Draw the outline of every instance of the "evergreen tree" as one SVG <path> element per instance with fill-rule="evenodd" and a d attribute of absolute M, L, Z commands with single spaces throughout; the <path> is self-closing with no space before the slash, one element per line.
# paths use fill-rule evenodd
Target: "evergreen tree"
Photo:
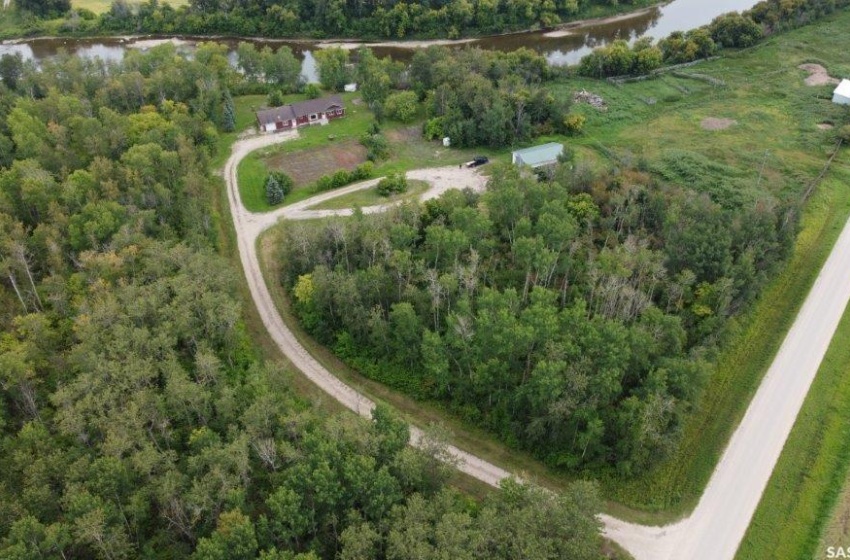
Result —
<path fill-rule="evenodd" d="M 284 195 L 283 189 L 274 175 L 270 174 L 266 179 L 265 188 L 267 202 L 271 205 L 276 205 L 282 202 Z"/>
<path fill-rule="evenodd" d="M 236 126 L 236 120 L 234 103 L 231 95 L 228 89 L 225 89 L 224 94 L 224 101 L 222 119 L 221 127 L 224 132 L 231 132 L 235 130 Z"/>

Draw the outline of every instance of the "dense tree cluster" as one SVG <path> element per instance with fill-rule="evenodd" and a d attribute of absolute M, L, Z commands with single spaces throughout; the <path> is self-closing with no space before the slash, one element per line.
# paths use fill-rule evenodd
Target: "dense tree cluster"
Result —
<path fill-rule="evenodd" d="M 243 325 L 235 273 L 227 259 L 217 255 L 216 213 L 210 205 L 219 187 L 207 166 L 215 144 L 214 120 L 236 78 L 218 47 L 206 46 L 188 61 L 168 47 L 128 54 L 123 64 L 106 64 L 66 57 L 21 67 L 11 88 L 0 87 L 0 558 L 62 558 L 67 560 L 153 558 L 301 560 L 332 559 L 472 558 L 593 559 L 599 555 L 598 502 L 592 487 L 578 483 L 560 497 L 513 483 L 479 505 L 445 487 L 449 473 L 436 442 L 425 452 L 408 447 L 408 426 L 380 406 L 369 423 L 351 416 L 324 418 L 290 393 L 291 378 L 277 367 L 259 363 Z"/>
<path fill-rule="evenodd" d="M 430 47 L 415 53 L 410 66 L 410 86 L 424 100 L 427 119 L 424 132 L 428 139 L 449 136 L 453 146 L 463 147 L 485 145 L 497 148 L 521 143 L 541 134 L 565 131 L 565 118 L 570 106 L 567 100 L 555 98 L 545 86 L 545 82 L 551 78 L 551 70 L 544 57 L 528 49 L 521 49 L 507 53 L 488 51 L 475 48 L 452 51 L 444 47 Z"/>
<path fill-rule="evenodd" d="M 625 40 L 617 40 L 608 46 L 597 48 L 590 54 L 582 58 L 578 72 L 584 76 L 596 77 L 638 75 L 646 74 L 660 67 L 664 61 L 664 53 L 659 47 L 654 45 L 652 38 L 644 38 L 639 40 L 631 47 Z"/>
<path fill-rule="evenodd" d="M 281 244 L 282 281 L 291 290 L 301 319 L 310 331 L 365 374 L 420 398 L 443 401 L 459 416 L 537 454 L 551 464 L 570 469 L 611 466 L 626 475 L 640 471 L 674 445 L 678 429 L 707 372 L 714 339 L 730 315 L 755 294 L 771 268 L 785 255 L 794 231 L 794 219 L 772 199 L 724 207 L 705 196 L 633 170 L 597 176 L 581 166 L 562 165 L 551 180 L 540 182 L 511 168 L 496 167 L 485 195 L 454 191 L 421 206 L 407 206 L 385 216 L 359 216 L 318 226 L 290 225 Z"/>

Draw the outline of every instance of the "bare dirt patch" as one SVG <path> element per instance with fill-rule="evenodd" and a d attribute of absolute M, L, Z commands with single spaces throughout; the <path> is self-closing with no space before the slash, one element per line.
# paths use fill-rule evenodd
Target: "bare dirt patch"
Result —
<path fill-rule="evenodd" d="M 829 76 L 828 71 L 822 65 L 809 63 L 798 66 L 798 68 L 809 73 L 809 76 L 804 80 L 807 86 L 838 85 L 839 79 Z"/>
<path fill-rule="evenodd" d="M 738 123 L 736 120 L 724 118 L 716 118 L 710 117 L 702 120 L 701 126 L 704 130 L 713 131 L 725 130 Z"/>
<path fill-rule="evenodd" d="M 366 149 L 356 140 L 351 139 L 342 141 L 320 149 L 308 149 L 291 152 L 278 153 L 265 158 L 265 162 L 269 169 L 283 171 L 292 177 L 296 187 L 308 185 L 313 183 L 322 176 L 332 174 L 341 169 L 352 170 L 360 164 L 366 161 Z"/>
<path fill-rule="evenodd" d="M 834 128 L 834 124 L 827 122 L 822 122 L 817 125 L 817 128 L 821 130 L 830 130 Z"/>

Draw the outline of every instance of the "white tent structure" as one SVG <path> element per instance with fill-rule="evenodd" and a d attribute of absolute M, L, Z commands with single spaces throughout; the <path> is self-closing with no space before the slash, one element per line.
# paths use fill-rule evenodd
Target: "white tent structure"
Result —
<path fill-rule="evenodd" d="M 834 91 L 833 102 L 837 104 L 846 105 L 850 105 L 850 80 L 844 79 L 838 86 Z"/>

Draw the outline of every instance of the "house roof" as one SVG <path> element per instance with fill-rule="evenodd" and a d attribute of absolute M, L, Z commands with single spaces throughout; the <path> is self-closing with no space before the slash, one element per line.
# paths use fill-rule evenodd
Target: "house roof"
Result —
<path fill-rule="evenodd" d="M 544 165 L 555 162 L 559 156 L 563 153 L 563 145 L 559 143 L 548 143 L 542 145 L 515 151 L 513 153 L 513 161 L 521 160 L 521 163 L 534 167 Z"/>
<path fill-rule="evenodd" d="M 257 111 L 257 118 L 263 124 L 294 119 L 322 112 L 326 112 L 332 109 L 344 107 L 341 97 L 337 95 L 333 95 L 328 97 L 317 99 L 313 99 L 279 107 L 264 109 Z"/>
<path fill-rule="evenodd" d="M 834 92 L 835 94 L 843 97 L 850 98 L 850 80 L 844 79 L 837 87 Z"/>

